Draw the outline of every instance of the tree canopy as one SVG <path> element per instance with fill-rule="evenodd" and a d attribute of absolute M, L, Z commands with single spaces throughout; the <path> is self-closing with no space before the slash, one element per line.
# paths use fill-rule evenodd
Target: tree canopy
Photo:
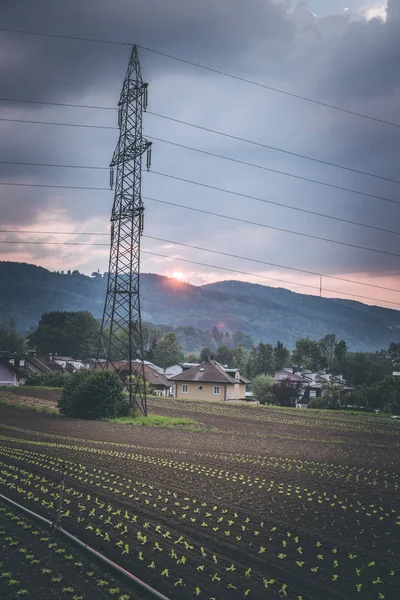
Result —
<path fill-rule="evenodd" d="M 16 331 L 16 323 L 12 319 L 0 325 L 0 351 L 14 353 L 20 353 L 25 350 L 26 344 L 24 337 L 20 333 Z"/>
<path fill-rule="evenodd" d="M 30 346 L 42 353 L 49 353 L 70 356 L 75 359 L 80 359 L 92 357 L 96 355 L 100 327 L 98 322 L 88 311 L 81 311 L 77 312 L 51 312 L 43 314 L 36 330 L 28 336 Z"/>
<path fill-rule="evenodd" d="M 153 355 L 155 364 L 165 369 L 173 364 L 183 362 L 184 358 L 184 354 L 178 340 L 175 332 L 170 332 L 157 341 Z"/>

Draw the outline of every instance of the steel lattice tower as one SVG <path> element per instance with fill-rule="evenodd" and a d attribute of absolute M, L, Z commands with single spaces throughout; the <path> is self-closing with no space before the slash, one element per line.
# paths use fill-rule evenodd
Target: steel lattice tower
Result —
<path fill-rule="evenodd" d="M 119 138 L 110 167 L 110 188 L 114 188 L 114 170 L 116 170 L 114 203 L 111 218 L 111 244 L 106 297 L 99 342 L 98 357 L 103 368 L 112 368 L 127 375 L 126 384 L 131 405 L 138 408 L 142 414 L 147 415 L 146 392 L 144 382 L 144 363 L 140 305 L 140 243 L 144 222 L 144 208 L 141 196 L 142 156 L 147 150 L 147 169 L 151 165 L 151 143 L 142 138 L 142 118 L 147 106 L 148 84 L 143 82 L 137 49 L 134 45 L 119 102 L 118 122 L 120 131 Z"/>

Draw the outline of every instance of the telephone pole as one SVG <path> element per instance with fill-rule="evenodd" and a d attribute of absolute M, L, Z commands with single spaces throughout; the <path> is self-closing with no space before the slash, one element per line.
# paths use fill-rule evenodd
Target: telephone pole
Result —
<path fill-rule="evenodd" d="M 142 155 L 147 152 L 147 170 L 151 163 L 151 143 L 142 137 L 142 119 L 147 107 L 148 91 L 148 84 L 143 82 L 137 48 L 133 47 L 118 106 L 119 139 L 110 166 L 110 186 L 113 190 L 115 181 L 114 202 L 111 217 L 111 242 L 107 289 L 97 356 L 99 365 L 106 369 L 112 368 L 126 376 L 126 385 L 131 406 L 140 410 L 142 414 L 147 415 L 147 407 L 145 386 L 143 345 L 140 304 L 140 243 L 144 225 L 144 208 L 141 195 L 142 173 Z"/>

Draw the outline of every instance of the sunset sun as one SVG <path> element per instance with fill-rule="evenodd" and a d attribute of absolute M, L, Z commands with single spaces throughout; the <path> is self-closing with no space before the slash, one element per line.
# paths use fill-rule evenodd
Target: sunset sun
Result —
<path fill-rule="evenodd" d="M 184 281 L 184 273 L 179 271 L 174 271 L 172 275 L 173 278 L 179 281 Z"/>

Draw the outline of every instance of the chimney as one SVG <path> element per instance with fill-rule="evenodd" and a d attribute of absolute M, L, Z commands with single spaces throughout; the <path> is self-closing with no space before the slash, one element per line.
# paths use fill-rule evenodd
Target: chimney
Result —
<path fill-rule="evenodd" d="M 293 366 L 292 371 L 292 372 L 294 375 L 297 374 L 297 366 Z"/>

